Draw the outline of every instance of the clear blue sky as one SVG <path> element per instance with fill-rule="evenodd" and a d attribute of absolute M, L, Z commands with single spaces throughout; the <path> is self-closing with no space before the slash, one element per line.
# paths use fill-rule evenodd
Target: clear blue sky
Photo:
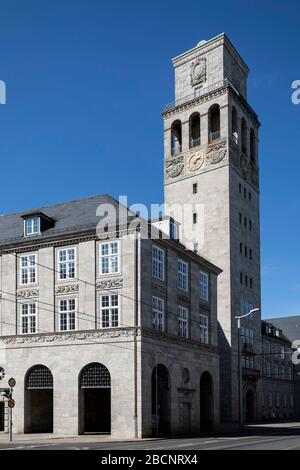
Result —
<path fill-rule="evenodd" d="M 173 100 L 173 76 L 170 59 L 193 46 L 202 39 L 208 39 L 224 31 L 235 45 L 251 69 L 249 80 L 249 101 L 257 112 L 262 123 L 260 137 L 262 262 L 262 285 L 263 317 L 300 314 L 299 240 L 300 230 L 300 195 L 299 191 L 300 157 L 299 129 L 300 107 L 291 104 L 291 82 L 300 78 L 299 1 L 263 1 L 141 0 L 6 0 L 0 0 L 0 79 L 7 83 L 7 105 L 0 107 L 0 159 L 1 165 L 0 212 L 4 213 L 101 193 L 128 194 L 130 202 L 163 202 L 163 158 L 161 113 L 164 104 Z"/>

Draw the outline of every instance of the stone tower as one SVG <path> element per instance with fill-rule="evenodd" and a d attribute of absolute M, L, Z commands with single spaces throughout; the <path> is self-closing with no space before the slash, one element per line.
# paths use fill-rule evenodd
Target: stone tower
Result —
<path fill-rule="evenodd" d="M 251 420 L 257 417 L 261 407 L 261 333 L 260 312 L 242 320 L 240 334 L 241 367 L 239 372 L 243 386 L 239 387 L 238 332 L 235 316 L 246 313 L 253 308 L 260 308 L 260 250 L 258 132 L 259 124 L 257 116 L 247 101 L 247 79 L 249 68 L 224 33 L 208 41 L 202 41 L 194 48 L 173 59 L 175 74 L 175 101 L 166 107 L 163 114 L 164 124 L 165 182 L 164 180 L 166 213 L 175 217 L 181 224 L 181 241 L 190 249 L 197 251 L 223 269 L 218 281 L 218 306 L 219 340 L 221 367 L 221 419 L 224 424 L 238 422 L 242 413 L 245 419 Z M 243 412 L 238 404 L 243 404 Z"/>

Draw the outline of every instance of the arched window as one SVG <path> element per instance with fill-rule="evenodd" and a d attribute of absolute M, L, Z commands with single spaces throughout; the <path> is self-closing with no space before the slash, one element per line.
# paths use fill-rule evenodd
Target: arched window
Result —
<path fill-rule="evenodd" d="M 251 127 L 250 134 L 250 156 L 251 162 L 255 163 L 256 159 L 256 149 L 255 134 L 253 129 Z"/>
<path fill-rule="evenodd" d="M 242 152 L 245 154 L 247 154 L 247 127 L 246 122 L 244 118 L 242 118 L 241 125 L 241 130 L 242 148 Z"/>
<path fill-rule="evenodd" d="M 233 106 L 232 111 L 232 138 L 234 142 L 234 143 L 238 144 L 238 121 L 237 112 L 235 108 Z"/>
<path fill-rule="evenodd" d="M 220 139 L 220 109 L 219 105 L 213 105 L 210 109 L 208 115 L 209 124 L 208 128 L 209 132 L 209 142 L 214 141 Z"/>
<path fill-rule="evenodd" d="M 182 152 L 182 128 L 181 121 L 177 120 L 172 124 L 171 131 L 171 155 L 174 156 Z"/>
<path fill-rule="evenodd" d="M 25 385 L 26 389 L 53 389 L 53 376 L 50 370 L 46 366 L 38 365 L 31 368 L 28 372 L 26 376 L 26 380 Z"/>
<path fill-rule="evenodd" d="M 200 115 L 199 113 L 195 113 L 191 115 L 190 120 L 190 148 L 192 148 L 197 147 L 201 145 L 201 132 Z"/>

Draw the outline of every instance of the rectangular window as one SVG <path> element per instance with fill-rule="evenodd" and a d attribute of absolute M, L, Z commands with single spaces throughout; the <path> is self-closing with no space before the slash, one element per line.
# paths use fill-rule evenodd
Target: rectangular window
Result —
<path fill-rule="evenodd" d="M 178 332 L 179 336 L 188 338 L 188 309 L 184 307 L 180 306 L 178 306 Z"/>
<path fill-rule="evenodd" d="M 203 86 L 198 86 L 200 87 L 196 87 L 194 91 L 195 97 L 198 97 L 202 95 L 203 93 Z"/>
<path fill-rule="evenodd" d="M 199 295 L 201 299 L 208 301 L 209 297 L 209 287 L 208 282 L 209 284 L 209 279 L 208 274 L 204 273 L 205 272 L 200 272 L 199 281 Z"/>
<path fill-rule="evenodd" d="M 241 225 L 242 221 L 242 215 L 243 214 L 239 213 L 239 222 Z"/>
<path fill-rule="evenodd" d="M 22 306 L 21 307 L 20 330 L 21 334 L 25 334 L 36 333 L 37 321 L 37 310 L 36 303 L 24 303 L 20 305 Z"/>
<path fill-rule="evenodd" d="M 164 250 L 161 249 L 156 246 L 152 246 L 152 276 L 161 280 L 164 281 Z"/>
<path fill-rule="evenodd" d="M 276 407 L 280 407 L 280 394 L 278 391 L 276 394 Z"/>
<path fill-rule="evenodd" d="M 249 220 L 249 231 L 252 231 L 252 222 L 253 221 Z"/>
<path fill-rule="evenodd" d="M 185 262 L 179 259 L 178 262 L 178 288 L 179 288 L 185 291 L 188 291 L 188 264 Z"/>
<path fill-rule="evenodd" d="M 20 257 L 20 283 L 23 285 L 29 284 L 33 284 L 37 282 L 36 261 L 36 255 L 25 255 Z"/>
<path fill-rule="evenodd" d="M 74 299 L 68 299 L 60 300 L 59 303 L 59 330 L 62 331 L 66 331 L 75 330 L 76 328 L 76 299 L 72 298 Z"/>
<path fill-rule="evenodd" d="M 119 272 L 119 244 L 118 240 L 113 242 L 107 242 L 99 244 L 100 256 L 100 275 L 111 274 L 115 274 Z"/>
<path fill-rule="evenodd" d="M 283 405 L 286 409 L 287 405 L 287 396 L 284 392 L 283 397 Z"/>
<path fill-rule="evenodd" d="M 178 240 L 178 229 L 177 225 L 173 222 L 171 220 L 170 225 L 170 239 L 174 240 Z"/>
<path fill-rule="evenodd" d="M 273 396 L 272 392 L 268 392 L 268 406 L 272 406 L 273 404 Z"/>
<path fill-rule="evenodd" d="M 193 213 L 193 224 L 197 224 L 197 213 Z"/>
<path fill-rule="evenodd" d="M 200 342 L 207 344 L 209 343 L 209 325 L 208 316 L 206 315 L 200 314 Z"/>
<path fill-rule="evenodd" d="M 160 298 L 153 296 L 152 299 L 152 315 L 153 329 L 157 331 L 164 331 L 164 300 Z"/>
<path fill-rule="evenodd" d="M 111 294 L 109 295 L 100 295 L 100 328 L 110 328 L 119 326 L 119 294 Z"/>
<path fill-rule="evenodd" d="M 32 218 L 26 219 L 24 222 L 24 228 L 25 236 L 30 236 L 40 234 L 40 218 L 38 217 L 34 217 Z"/>
<path fill-rule="evenodd" d="M 58 264 L 59 278 L 60 280 L 69 279 L 74 279 L 76 274 L 75 270 L 76 256 L 74 247 L 69 249 L 59 250 L 58 255 Z"/>
<path fill-rule="evenodd" d="M 198 186 L 197 183 L 194 183 L 193 186 L 193 194 L 197 194 L 198 190 Z"/>

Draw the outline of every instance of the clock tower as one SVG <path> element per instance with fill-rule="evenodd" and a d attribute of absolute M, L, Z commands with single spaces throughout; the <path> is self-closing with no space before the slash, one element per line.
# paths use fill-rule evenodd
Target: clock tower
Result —
<path fill-rule="evenodd" d="M 258 138 L 259 121 L 256 114 L 247 102 L 247 78 L 249 70 L 244 61 L 224 33 L 212 39 L 200 42 L 197 46 L 173 59 L 175 74 L 175 101 L 166 107 L 163 113 L 164 125 L 164 179 L 166 213 L 175 217 L 181 224 L 181 243 L 209 259 L 223 270 L 218 283 L 218 302 L 219 342 L 221 377 L 221 419 L 224 425 L 238 422 L 242 419 L 255 420 L 261 410 L 261 330 L 260 311 L 243 319 L 238 333 L 236 316 L 244 314 L 254 308 L 260 308 L 260 244 Z M 199 306 L 199 315 L 203 306 Z"/>

